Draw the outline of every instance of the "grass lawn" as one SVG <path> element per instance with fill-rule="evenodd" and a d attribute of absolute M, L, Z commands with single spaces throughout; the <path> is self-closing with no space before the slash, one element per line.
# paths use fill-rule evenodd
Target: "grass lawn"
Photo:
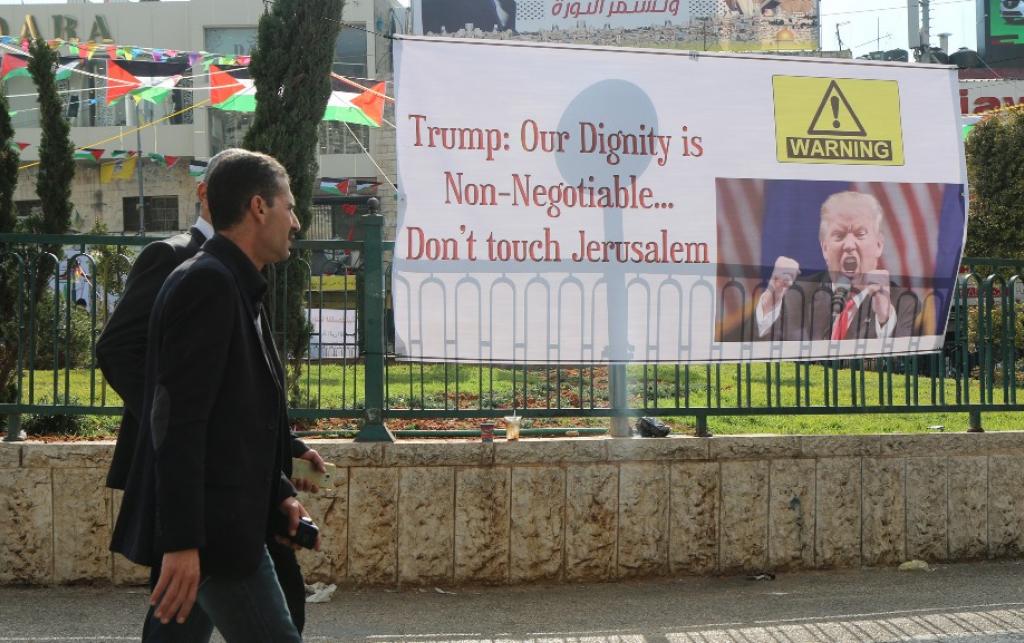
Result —
<path fill-rule="evenodd" d="M 773 411 L 773 407 L 825 407 L 827 390 L 830 406 L 875 408 L 882 406 L 905 408 L 938 405 L 954 408 L 958 397 L 958 382 L 953 378 L 916 377 L 900 373 L 834 369 L 819 365 L 787 363 L 709 366 L 627 366 L 627 386 L 631 406 L 652 409 L 739 409 L 744 413 L 764 412 L 757 415 L 711 415 L 707 421 L 716 434 L 847 434 L 933 431 L 939 424 L 947 431 L 964 431 L 968 425 L 967 412 L 853 413 L 823 409 L 819 415 L 796 415 Z M 468 365 L 392 363 L 388 365 L 386 394 L 391 409 L 454 409 L 471 417 L 473 410 L 520 408 L 543 409 L 608 408 L 608 371 L 607 367 L 514 369 Z M 301 373 L 302 407 L 346 409 L 361 409 L 364 372 L 362 364 L 313 363 Z M 36 404 L 49 404 L 55 399 L 75 405 L 115 408 L 122 403 L 97 370 L 79 369 L 57 372 L 55 393 L 54 371 L 35 371 L 32 387 Z M 1024 429 L 1024 415 L 1017 411 L 996 411 L 983 413 L 984 427 L 989 430 Z M 479 422 L 467 418 L 437 421 L 411 420 L 390 422 L 396 428 L 475 428 Z M 608 426 L 608 418 L 585 417 L 585 410 L 578 417 L 536 418 L 533 426 Z M 83 422 L 82 432 L 93 437 L 110 434 L 117 427 L 117 416 L 94 416 Z M 1018 383 L 1014 391 L 997 384 L 992 394 L 992 403 L 1002 404 L 1018 398 L 1024 403 L 1024 384 Z M 684 411 L 662 418 L 678 432 L 693 433 L 695 418 Z M 975 379 L 960 383 L 959 398 L 975 403 L 982 400 L 980 383 Z M 324 420 L 315 425 L 325 429 L 355 426 L 352 421 Z M 29 377 L 23 378 L 24 401 L 29 402 Z M 75 433 L 51 422 L 59 433 Z"/>

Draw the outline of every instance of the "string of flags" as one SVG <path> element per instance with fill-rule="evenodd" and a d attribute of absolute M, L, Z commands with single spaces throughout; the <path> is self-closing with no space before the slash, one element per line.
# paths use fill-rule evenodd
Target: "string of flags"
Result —
<path fill-rule="evenodd" d="M 56 80 L 67 80 L 75 73 L 106 81 L 105 85 L 67 92 L 106 90 L 106 104 L 110 105 L 129 96 L 138 103 L 144 101 L 157 104 L 167 100 L 172 91 L 210 91 L 211 107 L 223 111 L 254 112 L 256 108 L 256 89 L 248 70 L 249 55 L 228 56 L 202 51 L 184 51 L 143 47 L 125 47 L 109 43 L 87 43 L 54 39 L 46 42 L 55 50 L 67 45 L 69 56 L 60 56 Z M 394 100 L 386 95 L 386 83 L 382 81 L 346 78 L 331 72 L 332 90 L 322 120 L 380 127 L 383 121 L 384 100 Z M 137 165 L 136 151 L 107 150 L 99 148 L 82 148 L 74 152 L 74 159 L 100 164 L 101 183 L 132 178 Z M 19 77 L 28 77 L 29 44 L 28 40 L 18 41 L 10 36 L 0 36 L 0 82 Z M 321 179 L 318 183 L 322 193 L 336 195 L 376 193 L 379 182 L 358 182 L 354 180 Z M 106 76 L 81 69 L 83 61 L 93 60 L 97 55 L 106 61 Z M 176 164 L 179 157 L 150 152 L 150 160 L 170 168 Z M 209 76 L 210 87 L 177 86 L 180 81 Z M 188 169 L 192 176 L 201 176 L 205 171 L 205 162 L 191 161 Z M 187 69 L 201 67 L 205 73 L 187 76 Z M 12 142 L 10 147 L 24 150 L 30 144 Z M 19 44 L 24 54 L 14 53 L 12 45 Z M 81 102 L 97 104 L 96 97 Z M 147 54 L 151 60 L 137 60 Z"/>
<path fill-rule="evenodd" d="M 153 61 L 108 57 L 106 76 L 80 71 L 84 74 L 106 80 L 106 104 L 111 105 L 129 95 L 137 103 L 144 101 L 156 104 L 166 101 L 172 91 L 210 90 L 212 107 L 220 110 L 250 113 L 256 110 L 256 88 L 248 70 L 249 56 L 213 56 L 207 54 L 200 60 L 190 55 L 184 57 L 175 51 L 163 50 L 175 54 L 175 60 L 166 60 L 153 49 Z M 377 127 L 382 124 L 386 87 L 383 81 L 369 81 L 365 85 L 331 73 L 332 90 L 322 120 Z M 26 56 L 7 51 L 0 61 L 0 81 L 29 75 Z M 178 87 L 180 81 L 188 77 L 186 71 L 200 63 L 210 77 L 210 88 Z M 81 60 L 72 57 L 61 58 L 57 72 L 57 80 L 66 80 L 79 68 Z M 10 36 L 2 36 L 0 42 L 6 46 Z M 81 46 L 75 45 L 77 52 L 81 54 Z"/>
<path fill-rule="evenodd" d="M 195 51 L 186 51 L 167 48 L 158 48 L 116 44 L 108 42 L 99 43 L 57 38 L 46 40 L 51 49 L 60 49 L 66 47 L 69 55 L 85 60 L 91 60 L 97 56 L 109 59 L 134 60 L 146 55 L 156 62 L 179 59 L 188 61 L 189 66 L 200 64 L 211 64 L 248 65 L 251 59 L 249 55 L 229 55 L 201 50 Z M 26 39 L 19 39 L 13 36 L 0 36 L 0 44 L 16 47 L 27 53 L 31 43 Z"/>
<path fill-rule="evenodd" d="M 99 162 L 103 160 L 124 160 L 132 158 L 138 155 L 138 152 L 134 150 L 123 150 L 119 149 L 109 150 L 102 148 L 82 148 L 74 151 L 73 156 L 75 160 L 95 162 Z M 153 152 L 145 155 L 153 162 L 170 167 L 176 164 L 180 157 L 162 154 Z M 19 145 L 28 146 L 27 142 Z"/>

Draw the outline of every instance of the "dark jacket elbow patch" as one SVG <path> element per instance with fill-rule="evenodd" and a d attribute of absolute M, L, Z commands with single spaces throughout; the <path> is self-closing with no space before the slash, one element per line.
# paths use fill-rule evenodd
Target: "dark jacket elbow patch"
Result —
<path fill-rule="evenodd" d="M 159 450 L 166 437 L 169 422 L 170 406 L 170 397 L 167 388 L 163 385 L 157 385 L 154 394 L 150 417 L 151 435 L 153 442 L 154 449 Z"/>

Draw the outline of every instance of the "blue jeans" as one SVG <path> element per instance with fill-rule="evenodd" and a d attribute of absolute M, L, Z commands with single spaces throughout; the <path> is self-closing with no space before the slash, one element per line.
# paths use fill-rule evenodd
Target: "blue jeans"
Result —
<path fill-rule="evenodd" d="M 188 618 L 184 624 L 179 624 L 173 619 L 166 624 L 162 623 L 154 617 L 155 607 L 150 606 L 147 612 L 143 628 L 142 639 L 143 643 L 204 643 L 210 640 L 213 629 L 213 623 L 197 603 L 191 611 Z M 160 565 L 155 565 L 151 570 L 149 587 L 151 591 L 156 587 L 161 571 Z"/>
<path fill-rule="evenodd" d="M 207 576 L 200 583 L 197 602 L 228 643 L 301 643 L 301 638 L 292 620 L 269 553 L 264 545 L 263 555 L 258 567 L 253 573 L 244 578 L 232 578 L 220 576 Z"/>

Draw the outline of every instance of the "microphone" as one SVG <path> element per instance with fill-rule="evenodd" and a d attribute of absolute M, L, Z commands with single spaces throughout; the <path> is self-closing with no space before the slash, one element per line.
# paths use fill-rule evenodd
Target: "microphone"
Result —
<path fill-rule="evenodd" d="M 841 275 L 834 285 L 831 307 L 833 320 L 840 315 L 845 305 L 846 300 L 849 295 L 852 284 L 851 280 L 844 275 Z"/>

